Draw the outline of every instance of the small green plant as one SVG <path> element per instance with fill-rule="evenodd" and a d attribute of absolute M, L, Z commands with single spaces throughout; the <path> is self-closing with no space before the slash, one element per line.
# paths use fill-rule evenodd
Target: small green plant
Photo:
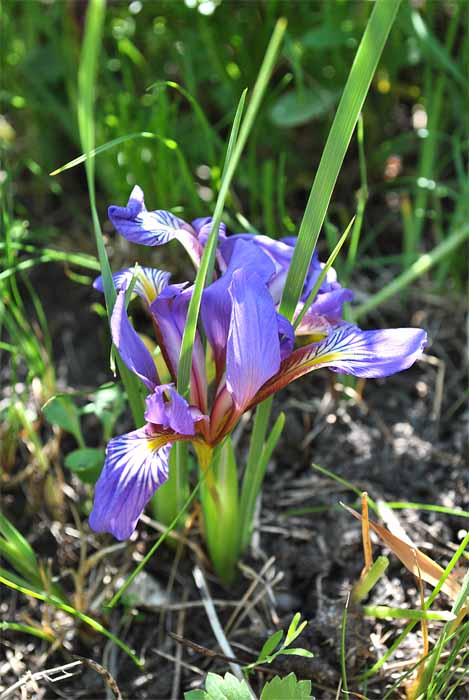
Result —
<path fill-rule="evenodd" d="M 309 658 L 313 657 L 313 653 L 303 648 L 292 648 L 291 645 L 302 632 L 307 625 L 307 621 L 301 621 L 301 613 L 296 613 L 292 620 L 286 633 L 279 629 L 269 637 L 264 644 L 255 661 L 241 667 L 246 676 L 260 666 L 273 663 L 280 655 L 295 655 Z M 185 700 L 254 700 L 253 692 L 247 682 L 229 673 L 222 676 L 210 672 L 206 679 L 205 690 L 199 690 L 190 691 L 185 694 Z M 313 700 L 311 693 L 311 682 L 297 679 L 294 673 L 290 674 L 283 678 L 276 676 L 265 684 L 260 695 L 260 700 Z"/>
<path fill-rule="evenodd" d="M 83 611 L 83 603 L 86 599 L 86 592 L 81 589 L 90 567 L 88 559 L 84 558 L 78 571 L 74 572 L 75 586 L 75 596 L 68 596 L 53 576 L 50 568 L 39 561 L 33 549 L 22 535 L 5 516 L 0 513 L 0 555 L 12 568 L 0 568 L 0 584 L 31 598 L 36 599 L 79 620 L 118 645 L 138 665 L 142 664 L 137 656 L 119 637 L 108 631 L 106 627 Z M 46 619 L 46 624 L 39 623 L 27 626 L 12 622 L 4 621 L 0 630 L 21 631 L 54 642 L 58 640 L 50 621 Z M 95 562 L 99 559 L 99 555 L 94 557 Z"/>
<path fill-rule="evenodd" d="M 89 397 L 89 401 L 83 406 L 79 407 L 74 399 L 80 398 L 81 394 L 59 394 L 51 398 L 43 407 L 43 414 L 49 423 L 58 427 L 73 436 L 79 447 L 65 455 L 64 465 L 73 472 L 85 483 L 94 484 L 99 476 L 104 458 L 105 452 L 104 446 L 111 436 L 117 421 L 125 406 L 125 398 L 119 384 L 101 386 Z M 101 422 L 102 436 L 102 447 L 91 447 L 86 445 L 83 433 L 81 416 L 93 415 Z"/>
<path fill-rule="evenodd" d="M 296 613 L 292 620 L 285 636 L 283 630 L 278 630 L 269 637 L 262 648 L 256 661 L 244 667 L 244 670 L 249 671 L 260 665 L 267 663 L 270 664 L 280 655 L 292 655 L 301 656 L 309 658 L 313 657 L 312 652 L 302 648 L 291 648 L 291 645 L 303 631 L 307 624 L 305 620 L 301 622 L 301 613 Z"/>
<path fill-rule="evenodd" d="M 185 700 L 256 700 L 245 681 L 239 680 L 229 672 L 222 676 L 210 672 L 207 677 L 205 690 L 197 690 L 186 692 L 184 696 Z M 283 678 L 275 677 L 266 683 L 261 692 L 260 700 L 314 700 L 311 694 L 311 682 L 297 679 L 294 672 Z"/>

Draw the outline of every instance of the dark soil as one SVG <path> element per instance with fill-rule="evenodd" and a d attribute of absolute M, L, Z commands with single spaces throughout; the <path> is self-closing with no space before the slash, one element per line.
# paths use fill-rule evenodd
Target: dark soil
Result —
<path fill-rule="evenodd" d="M 421 324 L 430 332 L 427 353 L 443 362 L 436 366 L 431 358 L 396 376 L 343 389 L 338 377 L 324 370 L 298 381 L 275 399 L 274 414 L 283 409 L 288 417 L 282 440 L 269 467 L 253 546 L 231 591 L 221 587 L 206 566 L 204 572 L 222 624 L 227 625 L 234 610 L 239 610 L 227 634 L 234 654 L 244 663 L 252 660 L 272 631 L 286 627 L 298 610 L 310 623 L 296 644 L 314 652 L 314 659 L 286 656 L 275 661 L 272 670 L 283 675 L 293 670 L 300 678 L 311 679 L 316 700 L 334 700 L 340 679 L 340 637 L 344 605 L 363 565 L 360 525 L 339 504 L 340 500 L 356 507 L 357 495 L 311 467 L 312 461 L 367 491 L 374 500 L 411 501 L 469 510 L 467 434 L 468 409 L 457 404 L 465 383 L 464 352 L 464 309 L 455 303 L 427 298 L 422 290 L 420 296 L 388 310 L 385 319 L 376 319 L 375 326 Z M 1 606 L 3 619 L 49 623 L 64 640 L 60 649 L 25 635 L 3 634 L 0 691 L 12 685 L 27 671 L 33 673 L 74 661 L 74 655 L 96 660 L 112 673 L 124 698 L 131 700 L 183 698 L 184 691 L 199 686 L 208 670 L 225 673 L 228 662 L 173 640 L 169 631 L 211 651 L 220 652 L 192 576 L 199 536 L 197 518 L 187 535 L 192 546 L 162 547 L 147 569 L 161 587 L 161 594 L 169 596 L 159 609 L 121 608 L 102 618 L 101 605 L 115 575 L 129 572 L 157 535 L 150 523 L 140 525 L 138 538 L 126 547 L 113 551 L 95 566 L 84 587 L 92 602 L 88 613 L 101 620 L 143 658 L 146 666 L 140 671 L 116 646 L 84 625 L 77 626 L 66 616 L 18 594 L 4 594 Z M 61 574 L 63 586 L 73 588 L 67 569 L 78 567 L 80 540 L 75 514 L 86 499 L 86 488 L 68 474 L 62 516 L 52 515 L 44 505 L 32 510 L 21 487 L 4 493 L 6 512 L 29 539 L 40 557 L 51 557 L 54 572 Z M 80 298 L 67 305 L 70 312 L 50 318 L 61 382 L 75 388 L 95 386 L 106 379 L 106 339 L 98 333 L 99 319 L 88 312 L 91 292 L 70 283 L 70 293 Z M 360 610 L 349 609 L 346 648 L 349 689 L 379 700 L 423 650 L 418 626 L 366 689 L 355 677 L 379 658 L 405 626 L 405 621 L 388 622 L 363 617 Z M 414 544 L 444 566 L 467 530 L 467 521 L 460 517 L 407 509 L 392 512 Z M 94 669 L 82 664 L 75 675 L 52 684 L 43 678 L 11 698 L 111 698 L 108 680 Z M 397 607 L 420 605 L 415 579 L 390 555 L 391 565 L 371 595 L 370 602 Z M 90 553 L 115 542 L 90 533 L 82 516 Z M 254 672 L 250 682 L 256 691 L 269 676 Z M 469 685 L 462 685 L 453 700 L 469 699 Z M 257 577 L 257 582 L 239 609 L 235 607 Z M 443 392 L 438 391 L 438 373 L 444 365 Z M 246 450 L 247 434 L 241 434 L 238 448 Z M 47 289 L 57 270 L 50 268 Z M 405 697 L 402 687 L 390 697 Z M 441 606 L 448 608 L 448 601 L 442 595 Z M 430 636 L 433 640 L 439 628 L 436 624 Z M 375 555 L 383 549 L 376 543 Z"/>

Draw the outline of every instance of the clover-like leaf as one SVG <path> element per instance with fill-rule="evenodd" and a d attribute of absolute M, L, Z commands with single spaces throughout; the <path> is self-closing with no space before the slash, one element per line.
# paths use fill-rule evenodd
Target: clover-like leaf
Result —
<path fill-rule="evenodd" d="M 314 700 L 311 694 L 311 682 L 306 680 L 299 681 L 296 677 L 294 673 L 290 673 L 289 675 L 283 678 L 276 676 L 264 686 L 259 700 Z"/>
<path fill-rule="evenodd" d="M 251 695 L 247 683 L 239 680 L 230 673 L 226 673 L 224 677 L 212 673 L 208 673 L 204 690 L 198 690 L 186 692 L 184 696 L 185 700 L 251 700 Z"/>

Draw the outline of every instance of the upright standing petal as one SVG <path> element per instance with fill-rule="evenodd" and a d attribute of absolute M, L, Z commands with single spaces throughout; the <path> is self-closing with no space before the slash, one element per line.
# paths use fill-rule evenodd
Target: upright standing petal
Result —
<path fill-rule="evenodd" d="M 125 286 L 117 296 L 111 319 L 111 329 L 113 341 L 122 359 L 129 369 L 137 375 L 151 391 L 159 381 L 156 367 L 151 355 L 138 335 L 132 326 L 127 315 L 125 300 Z"/>
<path fill-rule="evenodd" d="M 193 288 L 182 289 L 186 285 L 170 285 L 157 298 L 150 308 L 154 317 L 158 331 L 161 348 L 171 374 L 175 381 L 177 376 L 182 339 L 186 322 L 189 304 Z M 206 413 L 207 407 L 207 380 L 205 366 L 205 355 L 199 333 L 196 333 L 192 357 L 190 402 L 200 409 L 202 413 Z"/>
<path fill-rule="evenodd" d="M 93 508 L 89 518 L 90 527 L 97 532 L 110 532 L 119 540 L 125 540 L 131 535 L 147 503 L 157 488 L 167 480 L 169 452 L 172 444 L 169 436 L 152 434 L 148 426 L 113 439 L 108 444 L 104 467 L 95 488 L 95 495 Z"/>
<path fill-rule="evenodd" d="M 194 418 L 190 407 L 186 400 L 176 391 L 171 384 L 157 386 L 154 391 L 146 400 L 146 407 L 145 418 L 148 423 L 155 424 L 165 430 L 170 429 L 179 434 L 191 436 L 195 434 L 194 423 Z"/>
<path fill-rule="evenodd" d="M 271 272 L 268 281 L 269 290 L 276 304 L 280 302 L 289 267 L 293 253 L 293 248 L 282 241 L 276 240 L 264 235 L 244 233 L 246 234 L 236 234 L 228 237 L 222 245 L 221 250 L 223 257 L 227 264 L 231 261 L 232 254 L 238 242 L 249 243 L 256 249 L 264 254 L 270 261 L 272 265 Z"/>
<path fill-rule="evenodd" d="M 318 293 L 310 307 L 310 310 L 317 314 L 323 315 L 331 321 L 338 321 L 342 319 L 344 303 L 352 301 L 354 296 L 353 292 L 347 288 L 343 288 L 338 285 L 338 288 L 328 291 Z"/>
<path fill-rule="evenodd" d="M 213 221 L 213 217 L 200 217 L 190 222 L 197 235 L 199 242 L 205 247 L 208 238 L 212 228 Z M 224 223 L 220 223 L 218 237 L 219 241 L 226 239 L 226 227 Z"/>
<path fill-rule="evenodd" d="M 229 290 L 235 270 L 242 269 L 247 284 L 254 275 L 261 282 L 267 282 L 271 277 L 275 269 L 270 259 L 258 249 L 247 242 L 239 240 L 233 246 L 227 268 L 222 277 L 213 283 L 203 292 L 201 308 L 201 316 L 205 332 L 213 351 L 217 372 L 217 378 L 220 378 L 224 368 L 226 347 L 230 324 L 232 305 L 232 297 Z"/>
<path fill-rule="evenodd" d="M 121 289 L 124 284 L 128 287 L 132 279 L 135 278 L 135 282 L 133 291 L 140 296 L 149 307 L 154 300 L 169 283 L 171 273 L 155 268 L 140 266 L 136 268 L 129 268 L 118 271 L 112 275 L 113 282 L 116 289 Z M 101 292 L 104 291 L 102 276 L 98 276 L 93 283 L 93 287 Z"/>
<path fill-rule="evenodd" d="M 226 385 L 233 398 L 238 411 L 242 412 L 262 385 L 278 371 L 280 364 L 280 346 L 277 316 L 272 298 L 265 284 L 254 275 L 248 280 L 244 270 L 237 270 L 233 275 L 229 291 L 232 301 L 232 308 L 227 346 L 226 367 Z"/>

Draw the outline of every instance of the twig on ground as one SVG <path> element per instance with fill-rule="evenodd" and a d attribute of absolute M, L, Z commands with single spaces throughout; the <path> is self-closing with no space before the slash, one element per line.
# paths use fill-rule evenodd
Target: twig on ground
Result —
<path fill-rule="evenodd" d="M 181 667 L 186 669 L 200 676 L 205 676 L 205 672 L 201 669 L 182 660 L 180 662 Z M 155 648 L 151 650 L 156 654 L 162 658 L 175 663 L 176 661 L 176 657 L 172 655 Z"/>
<path fill-rule="evenodd" d="M 76 675 L 76 673 L 70 673 L 69 670 L 81 666 L 83 662 L 81 658 L 79 660 L 57 667 L 34 673 L 28 672 L 14 684 L 2 692 L 0 696 L 0 700 L 5 700 L 10 697 L 13 693 L 29 683 L 37 683 L 37 681 L 44 680 L 53 683 L 61 681 Z"/>
<path fill-rule="evenodd" d="M 248 571 L 253 579 L 252 582 L 243 596 L 237 604 L 235 609 L 231 615 L 225 627 L 225 633 L 228 634 L 233 630 L 236 619 L 241 611 L 246 609 L 246 604 L 249 599 L 259 584 L 264 586 L 263 578 L 273 566 L 275 562 L 275 557 L 272 557 L 267 560 L 259 573 L 248 567 L 241 565 L 241 570 L 244 572 Z"/>
<path fill-rule="evenodd" d="M 84 657 L 80 657 L 75 655 L 78 660 L 82 663 L 89 668 L 93 670 L 97 673 L 102 677 L 107 688 L 109 688 L 113 694 L 116 700 L 122 700 L 122 695 L 117 684 L 115 680 L 109 671 L 101 665 L 91 659 Z"/>
<path fill-rule="evenodd" d="M 234 657 L 234 654 L 218 618 L 204 575 L 201 569 L 196 566 L 193 570 L 193 574 L 196 585 L 200 592 L 204 605 L 212 630 L 217 641 L 224 654 L 228 657 Z M 238 679 L 246 682 L 248 686 L 252 698 L 256 697 L 253 691 L 245 680 L 240 666 L 236 663 L 230 662 L 230 667 L 233 673 Z"/>

